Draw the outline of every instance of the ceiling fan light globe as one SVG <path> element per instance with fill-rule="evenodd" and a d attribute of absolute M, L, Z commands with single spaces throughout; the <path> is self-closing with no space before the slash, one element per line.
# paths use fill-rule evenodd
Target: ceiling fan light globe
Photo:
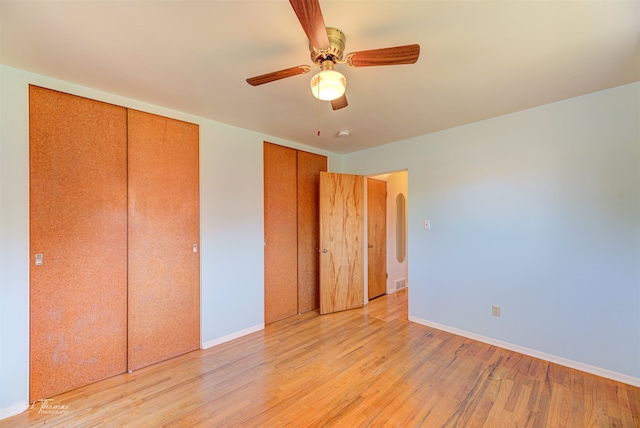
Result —
<path fill-rule="evenodd" d="M 310 84 L 313 95 L 317 98 L 324 101 L 333 101 L 343 96 L 346 89 L 346 78 L 340 73 L 334 70 L 327 69 L 316 74 L 311 80 Z"/>

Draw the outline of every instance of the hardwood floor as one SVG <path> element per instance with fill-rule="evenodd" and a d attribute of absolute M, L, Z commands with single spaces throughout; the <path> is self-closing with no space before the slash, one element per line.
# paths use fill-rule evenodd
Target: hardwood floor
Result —
<path fill-rule="evenodd" d="M 407 321 L 407 289 L 371 301 L 365 308 L 321 316 L 314 312 L 292 317 L 269 325 L 264 330 L 204 351 L 199 350 L 129 374 L 124 374 L 54 397 L 43 410 L 41 402 L 18 416 L 0 421 L 1 427 L 50 426 L 58 427 L 94 426 L 299 427 L 592 427 L 640 427 L 640 389 L 454 335 Z"/>

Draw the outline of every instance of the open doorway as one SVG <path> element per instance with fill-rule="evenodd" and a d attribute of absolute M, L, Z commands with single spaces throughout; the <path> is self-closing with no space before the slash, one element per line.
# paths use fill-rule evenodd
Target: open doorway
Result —
<path fill-rule="evenodd" d="M 387 185 L 386 224 L 386 294 L 390 294 L 404 288 L 408 287 L 407 220 L 408 194 L 408 171 L 400 171 L 391 173 L 376 175 L 369 178 L 385 181 Z"/>

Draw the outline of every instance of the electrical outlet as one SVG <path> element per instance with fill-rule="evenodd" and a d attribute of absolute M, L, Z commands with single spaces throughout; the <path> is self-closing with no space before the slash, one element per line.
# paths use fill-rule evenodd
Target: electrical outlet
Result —
<path fill-rule="evenodd" d="M 500 306 L 498 305 L 492 305 L 492 315 L 498 317 L 500 317 Z"/>

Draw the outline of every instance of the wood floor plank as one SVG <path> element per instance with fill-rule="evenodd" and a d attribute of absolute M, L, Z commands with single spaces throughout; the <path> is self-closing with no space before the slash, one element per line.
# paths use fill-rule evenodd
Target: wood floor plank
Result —
<path fill-rule="evenodd" d="M 127 374 L 120 375 L 53 397 L 51 404 L 65 405 L 68 410 L 60 414 L 42 413 L 38 402 L 32 409 L 14 417 L 0 421 L 0 427 L 164 426 L 169 427 L 420 427 L 581 427 L 640 426 L 640 389 L 410 322 L 407 318 L 407 289 L 372 300 L 363 308 L 323 316 L 310 312 L 270 324 L 263 330 L 206 350 L 200 350 Z"/>

